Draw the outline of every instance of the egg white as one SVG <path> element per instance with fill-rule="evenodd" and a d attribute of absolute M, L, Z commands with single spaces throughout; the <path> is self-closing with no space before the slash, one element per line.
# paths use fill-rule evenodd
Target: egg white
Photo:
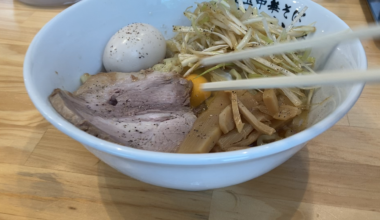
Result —
<path fill-rule="evenodd" d="M 154 27 L 148 24 L 140 23 L 135 23 L 124 27 L 121 29 L 111 37 L 104 50 L 103 57 L 103 64 L 107 72 L 135 72 L 149 68 L 163 60 L 166 52 L 166 44 L 163 35 Z"/>

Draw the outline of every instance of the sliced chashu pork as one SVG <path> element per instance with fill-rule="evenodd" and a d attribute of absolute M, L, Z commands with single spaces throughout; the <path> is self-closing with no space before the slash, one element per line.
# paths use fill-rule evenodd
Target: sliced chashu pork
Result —
<path fill-rule="evenodd" d="M 174 152 L 190 130 L 196 119 L 196 117 L 189 108 L 189 95 L 192 84 L 175 73 L 166 73 L 147 70 L 136 73 L 100 73 L 90 77 L 78 90 L 73 93 L 57 89 L 49 97 L 50 101 L 55 109 L 66 119 L 81 129 L 93 135 L 106 140 L 128 146 L 136 148 L 154 151 L 169 152 Z"/>

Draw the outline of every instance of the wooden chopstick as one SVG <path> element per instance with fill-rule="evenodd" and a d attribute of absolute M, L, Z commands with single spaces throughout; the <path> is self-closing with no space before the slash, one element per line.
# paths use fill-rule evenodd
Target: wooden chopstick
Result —
<path fill-rule="evenodd" d="M 201 65 L 206 66 L 214 64 L 218 64 L 223 63 L 255 57 L 294 51 L 307 48 L 326 46 L 332 46 L 340 42 L 357 38 L 362 39 L 366 39 L 380 36 L 380 25 L 370 25 L 369 27 L 354 29 L 356 30 L 350 31 L 349 29 L 336 33 L 301 41 L 286 43 L 282 43 L 271 46 L 264 47 L 251 49 L 220 55 L 218 55 L 202 59 L 201 61 Z"/>
<path fill-rule="evenodd" d="M 281 77 L 271 77 L 252 79 L 226 81 L 207 83 L 201 85 L 201 88 L 205 91 L 235 90 L 254 89 L 278 88 L 295 87 L 299 87 L 329 85 L 346 84 L 350 83 L 371 82 L 371 83 L 380 81 L 380 69 L 375 69 L 371 70 L 345 70 L 326 72 L 322 72 L 319 74 L 306 75 L 291 77 L 287 76 Z"/>

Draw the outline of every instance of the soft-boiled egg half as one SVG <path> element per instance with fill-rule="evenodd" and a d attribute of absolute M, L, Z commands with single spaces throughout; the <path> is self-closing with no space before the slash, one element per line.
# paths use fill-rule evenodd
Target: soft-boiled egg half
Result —
<path fill-rule="evenodd" d="M 162 33 L 154 27 L 148 24 L 142 23 L 133 23 L 121 29 L 116 33 L 112 37 L 106 45 L 103 55 L 103 64 L 107 72 L 135 72 L 152 67 L 154 65 L 160 62 L 164 59 L 166 51 L 166 43 Z"/>

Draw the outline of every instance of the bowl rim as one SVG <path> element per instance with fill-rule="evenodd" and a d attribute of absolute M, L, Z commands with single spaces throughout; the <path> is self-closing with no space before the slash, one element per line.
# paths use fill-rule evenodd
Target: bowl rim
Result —
<path fill-rule="evenodd" d="M 148 151 L 125 146 L 109 142 L 95 137 L 77 128 L 62 117 L 56 117 L 50 114 L 48 109 L 53 107 L 46 105 L 39 99 L 36 88 L 32 83 L 31 71 L 33 64 L 31 61 L 33 52 L 37 43 L 42 36 L 48 32 L 49 27 L 54 25 L 55 22 L 62 18 L 68 13 L 80 7 L 83 7 L 93 1 L 81 1 L 64 10 L 46 24 L 36 35 L 30 45 L 25 56 L 23 72 L 26 89 L 34 105 L 43 116 L 46 119 L 59 130 L 84 145 L 115 156 L 137 161 L 159 164 L 184 165 L 208 165 L 238 162 L 260 158 L 279 153 L 285 151 L 310 140 L 322 133 L 331 127 L 342 118 L 355 103 L 361 94 L 365 84 L 361 83 L 354 84 L 346 99 L 340 106 L 324 119 L 307 129 L 287 138 L 272 143 L 243 150 L 234 151 L 228 152 L 200 154 L 188 154 L 168 153 Z M 367 69 L 367 58 L 363 47 L 358 39 L 354 42 L 359 44 L 359 51 L 357 51 L 361 60 L 359 68 L 363 70 Z M 308 0 L 304 0 L 311 5 L 325 11 L 331 16 L 339 20 L 343 26 L 350 27 L 333 13 L 316 3 Z"/>

